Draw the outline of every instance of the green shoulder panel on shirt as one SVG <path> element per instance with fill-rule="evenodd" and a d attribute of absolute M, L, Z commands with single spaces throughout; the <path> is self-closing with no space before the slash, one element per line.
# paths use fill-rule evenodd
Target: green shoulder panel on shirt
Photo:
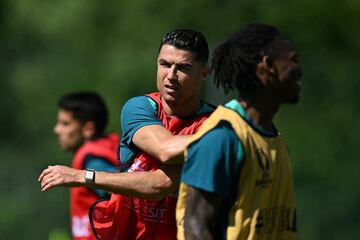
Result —
<path fill-rule="evenodd" d="M 236 99 L 233 99 L 225 104 L 224 106 L 235 111 L 236 112 L 254 129 L 261 134 L 265 136 L 269 136 L 271 137 L 276 136 L 279 134 L 274 125 L 275 131 L 273 132 L 269 132 L 265 130 L 259 126 L 254 124 L 247 114 L 245 110 Z"/>
<path fill-rule="evenodd" d="M 149 97 L 147 97 L 148 100 L 150 104 L 153 108 L 156 112 L 157 110 L 157 104 L 154 100 Z"/>
<path fill-rule="evenodd" d="M 245 120 L 249 120 L 249 118 L 246 112 L 242 106 L 241 106 L 237 100 L 234 99 L 230 101 L 225 104 L 225 107 L 229 108 L 239 113 Z"/>
<path fill-rule="evenodd" d="M 184 165 L 181 181 L 189 185 L 221 196 L 229 199 L 233 197 L 232 189 L 237 182 L 241 167 L 242 161 L 244 154 L 242 145 L 236 135 L 227 122 L 221 122 L 218 126 L 210 131 L 197 141 L 191 144 L 191 145 L 188 149 L 187 160 Z"/>

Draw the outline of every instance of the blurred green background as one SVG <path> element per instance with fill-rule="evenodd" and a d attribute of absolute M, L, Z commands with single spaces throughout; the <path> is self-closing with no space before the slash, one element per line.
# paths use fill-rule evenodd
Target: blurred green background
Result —
<path fill-rule="evenodd" d="M 108 130 L 119 131 L 119 111 L 126 99 L 155 90 L 157 49 L 163 34 L 176 28 L 192 28 L 203 32 L 208 39 L 211 49 L 245 24 L 254 21 L 272 24 L 280 28 L 284 35 L 292 40 L 299 51 L 304 72 L 301 102 L 296 106 L 283 106 L 276 118 L 276 124 L 283 134 L 291 150 L 298 209 L 298 223 L 299 239 L 305 240 L 320 239 L 360 239 L 360 191 L 358 186 L 360 165 L 359 157 L 355 153 L 359 143 L 360 127 L 357 122 L 360 117 L 359 71 L 360 39 L 360 0 L 275 1 L 259 0 L 255 1 L 203 0 L 181 1 L 138 0 L 106 1 L 84 0 L 0 0 L 0 107 L 0 152 L 2 165 L 0 175 L 0 239 L 35 239 L 66 240 L 70 237 L 68 215 L 68 189 L 59 188 L 41 194 L 37 177 L 48 164 L 70 164 L 71 155 L 60 151 L 52 129 L 55 122 L 57 99 L 65 92 L 83 90 L 95 90 L 103 95 L 111 111 L 111 116 Z M 224 102 L 222 91 L 214 89 L 211 79 L 209 79 L 203 93 L 205 99 L 216 104 Z"/>

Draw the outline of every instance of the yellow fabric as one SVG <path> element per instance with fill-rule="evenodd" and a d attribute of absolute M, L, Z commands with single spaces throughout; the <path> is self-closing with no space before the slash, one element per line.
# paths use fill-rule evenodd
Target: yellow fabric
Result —
<path fill-rule="evenodd" d="M 237 193 L 237 197 L 235 203 L 229 213 L 228 218 L 227 239 L 248 240 L 260 240 L 264 239 L 283 240 L 291 240 L 296 239 L 296 218 L 295 201 L 292 176 L 289 155 L 286 147 L 281 136 L 267 137 L 260 134 L 256 131 L 234 111 L 225 107 L 219 106 L 213 114 L 207 119 L 199 130 L 191 139 L 189 145 L 200 138 L 209 131 L 218 125 L 219 121 L 225 121 L 229 122 L 242 143 L 244 148 L 245 156 L 241 170 Z M 176 213 L 178 228 L 178 239 L 184 239 L 183 228 L 183 222 L 185 210 L 186 189 L 186 185 L 181 183 Z M 185 160 L 187 153 L 185 150 Z"/>

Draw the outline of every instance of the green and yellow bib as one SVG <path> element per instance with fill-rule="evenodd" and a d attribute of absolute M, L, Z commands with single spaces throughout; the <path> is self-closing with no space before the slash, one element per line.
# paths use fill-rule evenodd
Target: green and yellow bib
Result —
<path fill-rule="evenodd" d="M 258 132 L 235 111 L 222 106 L 219 106 L 216 110 L 204 123 L 199 130 L 192 138 L 188 145 L 196 141 L 208 132 L 214 128 L 222 121 L 226 121 L 230 123 L 232 128 L 240 140 L 244 148 L 245 155 L 239 179 L 238 189 L 234 189 L 237 193 L 237 198 L 228 215 L 227 239 L 242 240 L 262 239 L 285 240 L 291 240 L 296 239 L 296 217 L 295 200 L 292 175 L 289 156 L 287 148 L 280 134 L 272 136 L 266 136 Z M 183 222 L 185 210 L 186 188 L 185 184 L 181 182 L 176 214 L 178 231 L 177 235 L 180 240 L 184 239 L 183 228 Z M 185 150 L 185 160 L 187 152 Z"/>

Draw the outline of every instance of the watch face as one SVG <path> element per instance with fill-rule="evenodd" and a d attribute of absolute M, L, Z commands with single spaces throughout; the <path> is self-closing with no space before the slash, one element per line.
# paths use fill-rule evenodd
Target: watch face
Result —
<path fill-rule="evenodd" d="M 85 178 L 86 182 L 93 182 L 94 180 L 95 172 L 91 170 L 86 170 L 85 173 Z"/>

